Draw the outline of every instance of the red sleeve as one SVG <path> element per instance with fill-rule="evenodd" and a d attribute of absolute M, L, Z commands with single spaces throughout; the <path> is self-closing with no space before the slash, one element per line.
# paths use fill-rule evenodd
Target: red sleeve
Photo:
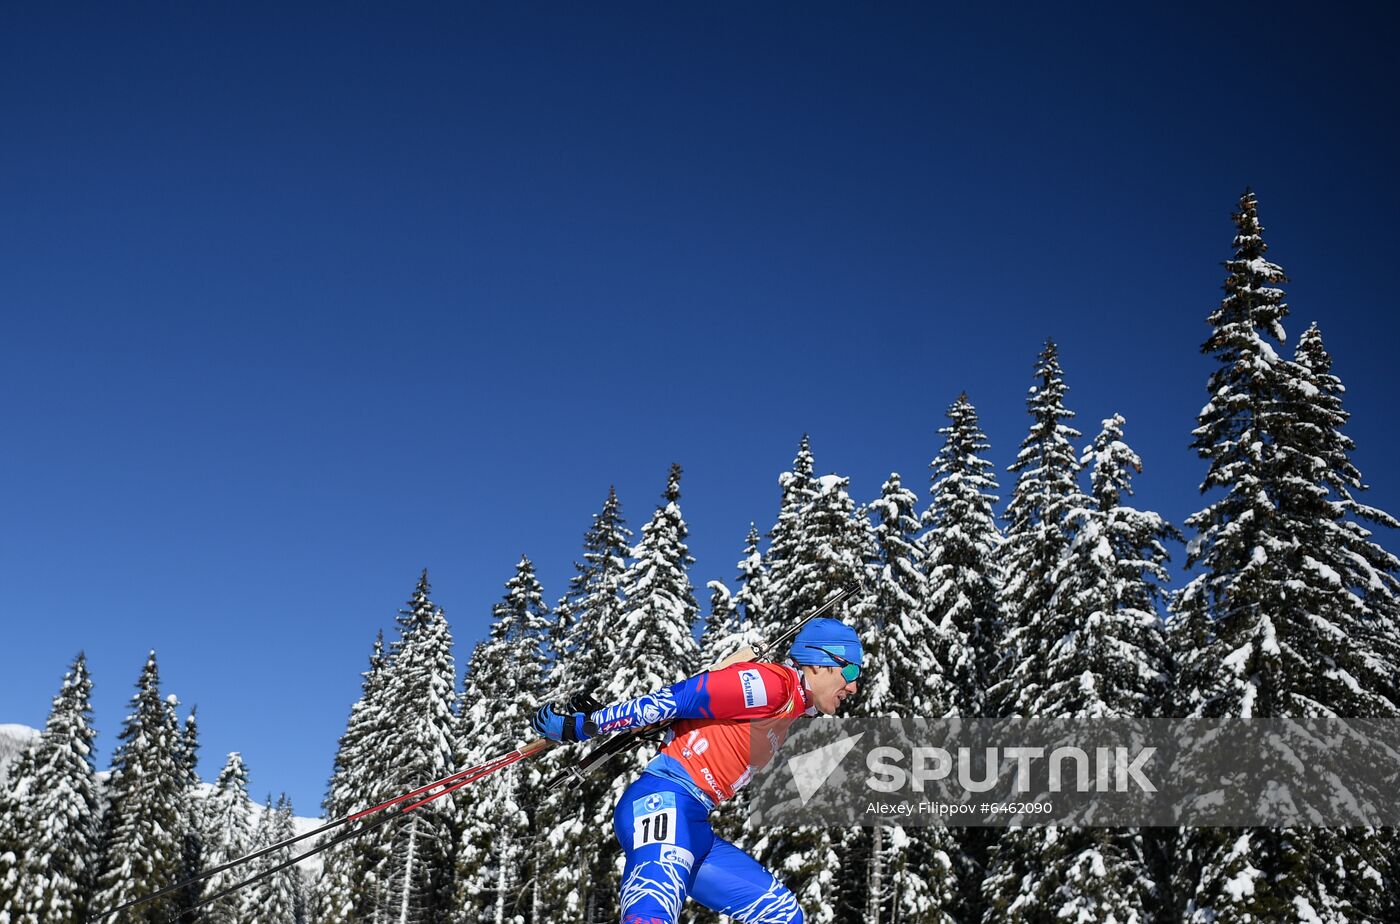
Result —
<path fill-rule="evenodd" d="M 721 719 L 756 719 L 785 714 L 800 706 L 800 676 L 791 668 L 770 663 L 752 662 L 740 662 L 705 675 L 709 702 L 706 704 L 711 717 Z"/>

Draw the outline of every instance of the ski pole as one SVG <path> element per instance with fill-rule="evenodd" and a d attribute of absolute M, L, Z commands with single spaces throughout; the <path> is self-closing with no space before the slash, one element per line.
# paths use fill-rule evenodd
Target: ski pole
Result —
<path fill-rule="evenodd" d="M 357 829 L 348 830 L 306 852 L 276 865 L 204 899 L 184 910 L 180 914 L 197 910 L 234 892 L 302 861 L 342 841 L 365 834 L 424 805 L 545 749 L 538 747 L 526 754 L 524 748 L 473 769 L 481 771 L 461 780 L 406 807 L 389 812 Z M 532 745 L 537 744 L 546 739 L 537 739 Z"/>
<path fill-rule="evenodd" d="M 552 742 L 542 738 L 532 741 L 509 753 L 482 764 L 467 768 L 442 779 L 303 833 L 283 840 L 202 872 L 198 875 L 95 915 L 92 920 L 97 921 L 132 907 L 141 905 L 204 880 L 219 873 L 260 858 L 291 845 L 401 804 L 441 786 L 451 787 L 398 811 L 392 812 L 370 825 L 343 833 L 292 861 L 298 862 L 344 839 L 364 833 L 393 818 L 398 817 L 435 799 L 519 761 L 537 755 L 551 746 Z M 284 864 L 238 884 L 200 903 L 196 908 L 288 865 Z"/>

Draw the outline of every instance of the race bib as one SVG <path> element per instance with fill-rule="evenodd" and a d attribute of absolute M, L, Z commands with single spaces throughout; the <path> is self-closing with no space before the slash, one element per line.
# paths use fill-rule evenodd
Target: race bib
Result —
<path fill-rule="evenodd" d="M 634 829 L 633 838 L 633 849 L 639 848 L 649 844 L 674 844 L 676 839 L 677 819 L 677 812 L 674 793 L 661 792 L 652 794 L 634 801 L 633 806 Z"/>

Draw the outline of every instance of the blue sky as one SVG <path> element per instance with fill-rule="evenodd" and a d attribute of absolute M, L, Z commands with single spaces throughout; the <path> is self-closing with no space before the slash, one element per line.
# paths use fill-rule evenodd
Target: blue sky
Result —
<path fill-rule="evenodd" d="M 591 516 L 614 483 L 635 530 L 651 515 L 671 461 L 681 462 L 696 585 L 732 574 L 750 519 L 767 528 L 799 436 L 811 432 L 819 471 L 850 475 L 857 500 L 871 499 L 892 470 L 923 492 L 946 406 L 965 388 L 980 410 L 1001 475 L 1025 432 L 1024 394 L 1044 337 L 1060 341 L 1072 407 L 1088 437 L 1116 410 L 1145 462 L 1138 500 L 1179 523 L 1197 508 L 1202 465 L 1187 447 L 1212 363 L 1199 355 L 1234 230 L 1228 218 L 1246 184 L 1256 189 L 1272 257 L 1289 271 L 1290 340 L 1317 319 L 1343 379 L 1372 504 L 1400 513 L 1393 430 L 1395 311 L 1387 280 L 1400 205 L 1391 11 L 1379 5 L 1323 14 L 1274 6 L 949 10 L 936 5 L 518 4 L 417 6 L 10 5 L 0 10 L 0 420 L 0 614 L 5 642 L 0 721 L 41 725 L 64 668 L 80 648 L 90 656 L 104 767 L 146 650 L 158 649 L 166 689 L 200 708 L 205 778 L 231 749 L 244 751 L 257 794 L 287 790 L 301 814 L 313 814 L 370 645 L 428 567 L 465 659 L 522 552 L 536 560 L 551 600 L 561 593 Z"/>

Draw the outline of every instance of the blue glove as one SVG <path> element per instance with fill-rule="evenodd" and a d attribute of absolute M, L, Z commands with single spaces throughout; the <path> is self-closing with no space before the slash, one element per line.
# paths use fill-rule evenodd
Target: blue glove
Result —
<path fill-rule="evenodd" d="M 587 715 L 582 712 L 560 713 L 553 705 L 547 704 L 542 706 L 536 711 L 531 720 L 531 725 L 535 732 L 551 741 L 560 741 L 575 742 L 585 740 L 596 733 L 596 728 L 590 728 Z"/>

